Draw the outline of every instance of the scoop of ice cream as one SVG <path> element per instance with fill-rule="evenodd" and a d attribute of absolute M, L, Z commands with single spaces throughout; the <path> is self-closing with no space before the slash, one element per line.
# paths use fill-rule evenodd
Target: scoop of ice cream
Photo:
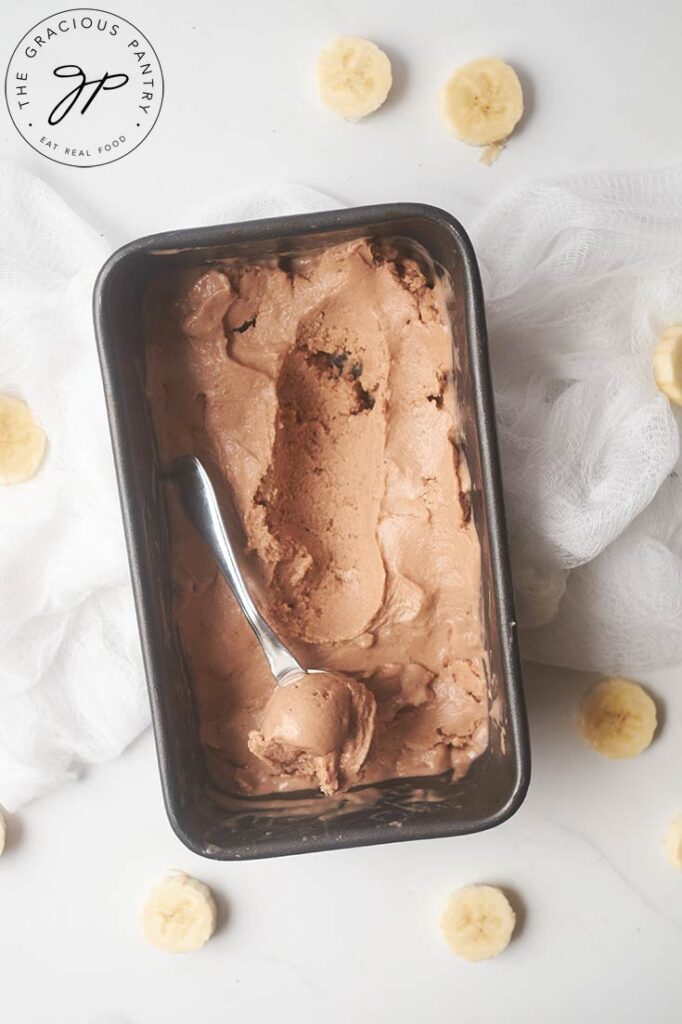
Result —
<path fill-rule="evenodd" d="M 341 749 L 349 732 L 351 695 L 350 689 L 342 679 L 329 675 L 310 675 L 288 686 L 277 688 L 265 709 L 262 727 L 262 731 L 267 740 L 276 742 L 293 749 L 297 748 L 315 756 L 323 756 Z"/>
<path fill-rule="evenodd" d="M 251 731 L 248 744 L 252 753 L 279 774 L 309 777 L 327 795 L 347 789 L 355 783 L 369 750 L 374 732 L 376 706 L 374 696 L 362 683 L 346 677 L 315 671 L 288 685 L 276 687 L 265 709 L 260 731 Z"/>

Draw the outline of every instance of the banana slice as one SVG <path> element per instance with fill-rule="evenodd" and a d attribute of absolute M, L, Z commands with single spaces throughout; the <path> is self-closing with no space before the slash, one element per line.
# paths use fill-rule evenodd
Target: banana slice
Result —
<path fill-rule="evenodd" d="M 490 57 L 473 60 L 455 71 L 442 88 L 440 98 L 441 114 L 447 126 L 459 139 L 472 145 L 487 146 L 502 142 L 508 138 L 523 114 L 523 96 L 521 84 L 513 68 L 498 58 Z"/>
<path fill-rule="evenodd" d="M 6 395 L 0 395 L 0 484 L 14 484 L 29 480 L 37 473 L 44 455 L 46 443 L 46 435 L 34 419 L 25 401 Z"/>
<path fill-rule="evenodd" d="M 4 852 L 6 841 L 6 834 L 7 830 L 6 821 L 4 815 L 0 809 L 0 856 Z"/>
<path fill-rule="evenodd" d="M 217 914 L 215 902 L 209 888 L 203 883 L 185 874 L 181 873 L 165 878 L 152 888 L 142 909 L 142 923 L 145 936 L 149 943 L 165 951 L 177 953 L 199 949 L 209 940 L 215 930 Z"/>
<path fill-rule="evenodd" d="M 682 405 L 682 323 L 670 326 L 664 330 L 654 351 L 653 362 L 655 381 L 660 390 L 675 404 Z"/>
<path fill-rule="evenodd" d="M 498 888 L 485 885 L 472 885 L 461 888 L 452 895 L 441 920 L 441 929 L 452 952 L 470 962 L 474 962 L 495 957 L 507 947 L 513 934 L 516 920 L 515 914 L 505 894 Z"/>
<path fill-rule="evenodd" d="M 610 758 L 624 758 L 636 756 L 646 749 L 652 741 L 657 725 L 656 707 L 654 701 L 639 684 L 626 679 L 616 677 L 602 680 L 589 690 L 583 699 L 579 714 L 579 726 L 586 740 L 598 752 Z"/>
<path fill-rule="evenodd" d="M 357 120 L 377 110 L 386 100 L 392 84 L 391 64 L 386 54 L 370 41 L 355 37 L 339 37 L 320 55 L 317 70 L 318 86 L 322 101 L 331 110 L 349 120 Z"/>
<path fill-rule="evenodd" d="M 679 815 L 671 821 L 666 831 L 663 841 L 664 850 L 667 857 L 671 864 L 677 868 L 682 870 L 682 815 Z"/>

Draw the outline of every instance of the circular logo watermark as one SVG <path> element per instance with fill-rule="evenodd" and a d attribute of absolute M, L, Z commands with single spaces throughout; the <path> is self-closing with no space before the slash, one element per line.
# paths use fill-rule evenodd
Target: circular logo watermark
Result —
<path fill-rule="evenodd" d="M 88 8 L 78 8 L 60 12 L 44 19 L 25 34 L 11 56 L 5 79 L 5 96 L 12 121 L 26 142 L 43 155 L 59 163 L 80 167 L 93 167 L 118 160 L 139 146 L 153 128 L 161 110 L 164 88 L 162 70 L 157 56 L 149 40 L 130 22 L 110 12 Z"/>

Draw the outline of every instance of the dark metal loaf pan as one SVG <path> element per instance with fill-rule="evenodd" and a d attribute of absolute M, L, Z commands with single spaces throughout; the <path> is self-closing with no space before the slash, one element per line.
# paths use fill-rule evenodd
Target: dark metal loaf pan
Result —
<path fill-rule="evenodd" d="M 227 859 L 251 858 L 469 833 L 494 826 L 512 815 L 524 798 L 529 779 L 529 750 L 510 578 L 481 285 L 472 246 L 460 224 L 444 211 L 418 203 L 374 206 L 170 232 L 133 241 L 112 255 L 100 272 L 94 291 L 94 315 L 165 803 L 174 830 L 188 847 L 205 856 Z M 169 565 L 170 561 L 164 489 L 145 390 L 144 342 L 141 319 L 142 294 L 151 277 L 172 267 L 202 264 L 221 258 L 261 259 L 274 253 L 293 254 L 336 242 L 371 236 L 399 237 L 422 245 L 452 283 L 451 312 L 466 451 L 473 484 L 472 507 L 482 547 L 483 595 L 490 669 L 491 738 L 489 747 L 460 782 L 444 777 L 381 783 L 373 799 L 329 809 L 329 802 L 309 800 L 304 814 L 297 799 L 274 810 L 269 800 L 227 800 L 214 789 L 206 771 L 191 684 L 188 680 L 172 614 Z"/>

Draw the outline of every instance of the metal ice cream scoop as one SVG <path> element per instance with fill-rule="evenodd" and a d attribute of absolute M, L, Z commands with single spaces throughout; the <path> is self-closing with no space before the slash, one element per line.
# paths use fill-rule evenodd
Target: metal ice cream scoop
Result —
<path fill-rule="evenodd" d="M 252 599 L 236 559 L 230 540 L 229 533 L 219 507 L 214 488 L 202 463 L 195 456 L 184 456 L 173 460 L 170 475 L 177 484 L 184 510 L 196 529 L 209 546 L 219 567 L 242 611 L 257 638 L 266 657 L 277 684 L 283 686 L 294 681 L 307 673 L 261 615 Z"/>

